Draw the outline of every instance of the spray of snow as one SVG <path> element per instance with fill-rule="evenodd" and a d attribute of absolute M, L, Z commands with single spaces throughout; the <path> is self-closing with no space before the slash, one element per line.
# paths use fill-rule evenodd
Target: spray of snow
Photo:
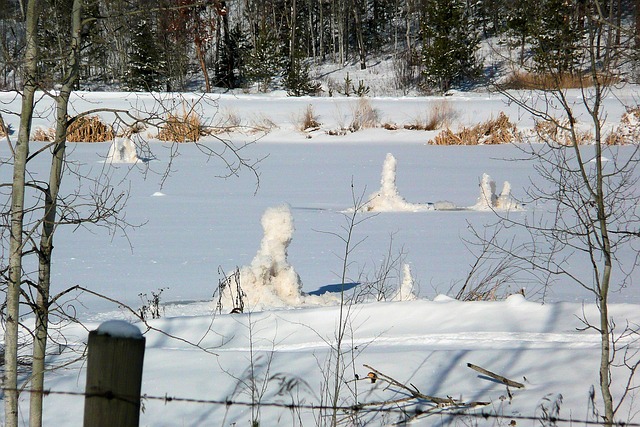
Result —
<path fill-rule="evenodd" d="M 335 297 L 330 295 L 314 296 L 306 295 L 301 292 L 302 282 L 292 265 L 289 264 L 287 251 L 295 229 L 292 215 L 287 205 L 268 208 L 263 215 L 261 221 L 264 232 L 260 247 L 250 265 L 241 267 L 239 271 L 239 281 L 241 289 L 244 294 L 244 304 L 251 311 L 277 307 L 298 306 L 306 304 L 322 305 L 335 302 Z M 233 295 L 222 295 L 222 301 L 233 299 Z M 233 292 L 227 289 L 222 292 Z"/>
<path fill-rule="evenodd" d="M 388 153 L 384 161 L 381 179 L 381 187 L 379 191 L 370 195 L 368 201 L 362 209 L 363 211 L 378 212 L 396 212 L 400 211 L 415 212 L 433 210 L 433 206 L 424 204 L 415 204 L 407 202 L 403 197 L 399 195 L 396 185 L 396 172 L 397 162 L 395 158 L 392 154 Z"/>
<path fill-rule="evenodd" d="M 128 137 L 116 137 L 110 147 L 107 157 L 107 163 L 135 163 L 139 161 L 134 142 Z"/>
<path fill-rule="evenodd" d="M 480 194 L 476 204 L 469 209 L 485 211 L 492 210 L 506 211 L 522 210 L 523 206 L 516 201 L 511 194 L 511 186 L 509 182 L 505 181 L 500 195 L 496 195 L 496 185 L 489 175 L 484 173 L 480 185 Z"/>
<path fill-rule="evenodd" d="M 403 266 L 403 278 L 401 283 L 395 294 L 391 297 L 392 301 L 410 301 L 418 299 L 414 292 L 414 280 L 411 273 L 411 269 L 409 264 L 405 263 Z"/>

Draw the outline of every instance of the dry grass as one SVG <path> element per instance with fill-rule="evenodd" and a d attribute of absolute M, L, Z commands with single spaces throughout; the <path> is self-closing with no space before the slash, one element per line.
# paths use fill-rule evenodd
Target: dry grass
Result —
<path fill-rule="evenodd" d="M 444 127 L 450 127 L 452 122 L 457 116 L 457 111 L 455 111 L 447 101 L 440 101 L 431 105 L 431 106 L 424 116 L 415 117 L 412 122 L 404 125 L 404 128 L 410 130 L 421 130 L 430 131 L 443 128 Z"/>
<path fill-rule="evenodd" d="M 620 125 L 607 136 L 605 143 L 609 145 L 623 145 L 637 143 L 640 139 L 640 105 L 632 108 L 627 108 L 627 111 L 621 116 Z"/>
<path fill-rule="evenodd" d="M 315 112 L 312 105 L 310 103 L 301 114 L 298 118 L 297 122 L 299 131 L 311 131 L 320 129 L 321 123 L 319 122 L 319 118 Z"/>
<path fill-rule="evenodd" d="M 258 115 L 250 119 L 250 125 L 249 125 L 251 133 L 268 133 L 279 126 L 275 123 L 272 119 L 267 116 L 263 114 Z"/>
<path fill-rule="evenodd" d="M 31 138 L 33 141 L 48 142 L 52 142 L 55 138 L 55 129 L 51 128 L 44 129 L 42 128 L 37 128 L 33 133 Z"/>
<path fill-rule="evenodd" d="M 491 119 L 470 128 L 464 128 L 456 134 L 449 129 L 446 129 L 439 133 L 434 139 L 429 141 L 429 144 L 436 145 L 490 145 L 510 143 L 517 139 L 518 135 L 516 127 L 502 111 L 496 119 Z"/>
<path fill-rule="evenodd" d="M 196 113 L 183 111 L 182 115 L 169 114 L 164 124 L 158 133 L 157 138 L 162 141 L 173 141 L 182 143 L 187 142 L 196 142 L 200 139 L 202 128 L 201 119 Z"/>
<path fill-rule="evenodd" d="M 359 98 L 358 102 L 352 111 L 352 120 L 349 129 L 352 132 L 365 129 L 378 127 L 380 119 L 378 111 L 374 108 L 372 106 L 368 99 L 364 98 Z"/>
<path fill-rule="evenodd" d="M 67 134 L 67 142 L 104 142 L 114 140 L 114 133 L 112 128 L 104 123 L 102 121 L 99 116 L 80 116 L 68 127 Z"/>
<path fill-rule="evenodd" d="M 552 145 L 573 146 L 573 138 L 570 128 L 570 123 L 566 120 L 562 121 L 556 120 L 541 120 L 535 122 L 534 131 L 541 141 Z M 588 131 L 583 131 L 575 130 L 575 139 L 578 145 L 584 145 L 592 142 L 594 138 L 592 134 Z"/>
<path fill-rule="evenodd" d="M 581 88 L 593 86 L 593 79 L 590 73 L 581 74 L 569 73 L 563 73 L 558 75 L 548 74 L 541 74 L 521 72 L 514 72 L 505 82 L 500 85 L 502 89 L 526 89 L 541 90 L 564 89 Z M 600 76 L 601 84 L 609 86 L 618 83 L 619 79 L 614 76 Z"/>
<path fill-rule="evenodd" d="M 115 134 L 112 127 L 106 124 L 97 116 L 81 116 L 75 119 L 67 130 L 67 136 L 66 140 L 69 142 L 87 142 L 89 143 L 110 141 L 114 139 Z M 32 139 L 35 141 L 51 142 L 55 140 L 55 134 L 56 132 L 54 128 L 37 128 L 32 135 Z"/>

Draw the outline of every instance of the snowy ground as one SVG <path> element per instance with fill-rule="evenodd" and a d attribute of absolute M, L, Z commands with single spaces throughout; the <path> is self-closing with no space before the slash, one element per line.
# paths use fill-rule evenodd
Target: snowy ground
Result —
<path fill-rule="evenodd" d="M 523 197 L 535 175 L 532 163 L 513 160 L 521 154 L 515 146 L 440 147 L 425 144 L 438 132 L 371 129 L 332 137 L 327 132 L 350 125 L 357 98 L 289 98 L 278 96 L 225 96 L 205 105 L 203 113 L 214 123 L 228 123 L 233 115 L 250 127 L 269 121 L 276 126 L 268 133 L 221 135 L 236 142 L 257 141 L 242 151 L 245 157 L 259 160 L 259 181 L 246 169 L 237 177 L 219 179 L 223 167 L 192 144 L 181 145 L 169 176 L 162 186 L 161 176 L 171 160 L 169 144 L 150 141 L 155 159 L 147 163 L 111 165 L 111 184 L 130 193 L 126 220 L 141 227 L 111 237 L 104 229 L 58 229 L 54 265 L 55 292 L 77 284 L 110 296 L 136 309 L 143 304 L 139 295 L 161 291 L 163 319 L 152 321 L 152 326 L 210 349 L 210 353 L 153 331 L 148 331 L 143 390 L 148 396 L 169 396 L 217 401 L 252 401 L 247 389 L 237 386 L 254 360 L 256 380 L 267 385 L 263 402 L 319 403 L 330 343 L 334 341 L 338 314 L 336 306 L 261 311 L 250 314 L 211 316 L 216 303 L 211 300 L 222 274 L 252 263 L 264 238 L 260 221 L 267 208 L 288 204 L 295 229 L 288 249 L 288 263 L 295 269 L 305 293 L 316 293 L 340 282 L 343 246 L 345 215 L 353 207 L 352 194 L 367 196 L 380 189 L 383 164 L 389 153 L 397 160 L 395 188 L 406 202 L 423 205 L 444 200 L 464 209 L 477 204 L 483 174 L 490 174 L 500 188 L 508 180 L 514 197 Z M 571 283 L 557 282 L 540 305 L 541 289 L 537 283 L 515 283 L 503 293 L 515 293 L 525 286 L 526 302 L 517 294 L 502 302 L 461 303 L 438 295 L 456 293 L 475 259 L 462 240 L 470 238 L 469 225 L 479 230 L 497 221 L 494 212 L 479 209 L 361 213 L 367 219 L 354 229 L 354 241 L 362 241 L 351 255 L 348 282 L 373 275 L 392 245 L 392 254 L 403 253 L 417 285 L 418 301 L 357 304 L 353 308 L 349 323 L 347 381 L 367 374 L 365 363 L 429 395 L 491 403 L 470 413 L 486 411 L 511 417 L 520 425 L 537 425 L 517 418 L 541 416 L 540 405 L 560 401 L 560 417 L 583 419 L 589 416 L 589 388 L 597 383 L 598 337 L 593 331 L 577 332 L 581 315 L 596 316 L 588 294 Z M 532 119 L 497 95 L 460 93 L 444 98 L 371 98 L 382 123 L 407 124 L 426 114 L 430 104 L 445 102 L 457 113 L 453 126 L 472 125 L 505 112 L 522 129 L 533 127 Z M 251 407 L 166 401 L 146 400 L 141 426 L 203 425 L 249 425 Z M 69 302 L 91 331 L 103 320 L 132 317 L 115 304 L 82 294 Z M 81 425 L 81 398 L 54 394 L 45 398 L 46 425 Z M 612 312 L 618 326 L 640 324 L 638 283 L 624 289 L 614 288 Z M 111 144 L 72 144 L 69 156 L 85 174 L 102 173 Z M 148 95 L 85 94 L 72 105 L 79 111 L 100 106 L 137 107 L 154 103 Z M 344 388 L 341 403 L 353 403 L 356 384 L 358 402 L 398 398 L 400 391 L 360 380 Z M 48 375 L 47 388 L 77 392 L 84 390 L 84 365 L 76 363 Z M 86 330 L 69 325 L 63 330 L 69 345 L 50 362 L 69 360 L 86 340 Z M 263 425 L 299 425 L 298 415 L 284 408 L 262 408 L 260 416 Z M 613 126 L 638 93 L 627 89 L 606 101 Z M 510 390 L 466 367 L 470 362 L 525 384 L 525 389 Z M 310 103 L 322 124 L 318 131 L 297 131 L 298 118 Z M 298 380 L 293 397 L 278 395 L 277 375 Z M 508 425 L 510 420 L 455 418 L 462 425 Z M 415 420 L 416 425 L 447 424 L 450 419 L 437 414 Z M 44 158 L 34 160 L 33 177 L 44 179 L 49 164 Z M 511 214 L 523 217 L 544 212 L 545 206 L 528 206 Z M 304 425 L 315 425 L 318 411 L 304 410 L 300 417 Z M 625 380 L 621 371 L 613 388 L 619 397 Z M 0 167 L 2 183 L 10 179 L 10 167 Z M 375 423 L 396 421 L 400 415 L 393 412 Z M 15 101 L 2 93 L 5 108 L 15 108 Z M 50 118 L 37 118 L 36 126 L 51 126 Z M 393 271 L 392 286 L 400 283 L 400 271 Z M 75 180 L 66 180 L 67 191 L 75 191 Z M 636 256 L 631 252 L 618 254 L 623 261 Z M 584 272 L 586 263 L 571 267 Z M 4 117 L 17 128 L 15 117 Z M 8 156 L 4 142 L 0 157 Z M 621 147 L 622 155 L 634 148 Z"/>

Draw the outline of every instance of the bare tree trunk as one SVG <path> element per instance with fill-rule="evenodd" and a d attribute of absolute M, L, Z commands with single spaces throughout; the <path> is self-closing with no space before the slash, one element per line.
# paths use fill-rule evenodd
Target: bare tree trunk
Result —
<path fill-rule="evenodd" d="M 79 69 L 79 49 L 81 42 L 81 20 L 82 0 L 74 0 L 72 10 L 71 44 L 68 59 L 67 67 L 68 71 L 59 94 L 56 100 L 56 130 L 50 174 L 48 191 L 45 195 L 45 206 L 39 254 L 39 270 L 37 296 L 35 310 L 35 325 L 33 349 L 31 387 L 33 391 L 30 398 L 30 415 L 29 419 L 30 427 L 42 427 L 45 361 L 48 331 L 49 301 L 51 277 L 51 259 L 53 248 L 53 240 L 56 224 L 57 201 L 61 182 L 65 155 L 68 118 L 68 104 L 71 93 L 78 79 Z"/>
<path fill-rule="evenodd" d="M 366 69 L 366 55 L 363 37 L 361 18 L 360 13 L 358 1 L 354 0 L 352 9 L 353 11 L 355 24 L 356 36 L 358 45 L 358 49 L 360 61 L 360 69 L 362 70 Z"/>
<path fill-rule="evenodd" d="M 29 151 L 29 142 L 34 104 L 34 96 L 37 85 L 36 79 L 38 50 L 37 32 L 39 13 L 37 0 L 29 0 L 26 11 L 26 43 L 24 76 L 25 80 L 22 101 L 19 132 L 14 155 L 14 167 L 12 187 L 11 216 L 11 227 L 9 261 L 9 279 L 7 291 L 7 298 L 5 340 L 5 361 L 3 385 L 5 389 L 5 427 L 18 427 L 18 374 L 17 369 L 19 308 L 20 290 L 22 279 L 22 265 L 24 210 L 26 163 Z"/>
<path fill-rule="evenodd" d="M 202 47 L 200 42 L 196 41 L 195 44 L 196 52 L 205 81 L 205 92 L 211 92 L 211 86 L 207 68 Z"/>

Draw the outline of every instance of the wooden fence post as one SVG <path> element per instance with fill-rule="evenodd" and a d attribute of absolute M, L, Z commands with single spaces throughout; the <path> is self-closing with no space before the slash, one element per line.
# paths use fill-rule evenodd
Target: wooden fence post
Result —
<path fill-rule="evenodd" d="M 141 401 L 140 395 L 145 344 L 145 339 L 137 327 L 126 322 L 116 320 L 104 322 L 97 330 L 89 332 L 86 387 L 85 392 L 84 427 L 138 427 Z"/>

